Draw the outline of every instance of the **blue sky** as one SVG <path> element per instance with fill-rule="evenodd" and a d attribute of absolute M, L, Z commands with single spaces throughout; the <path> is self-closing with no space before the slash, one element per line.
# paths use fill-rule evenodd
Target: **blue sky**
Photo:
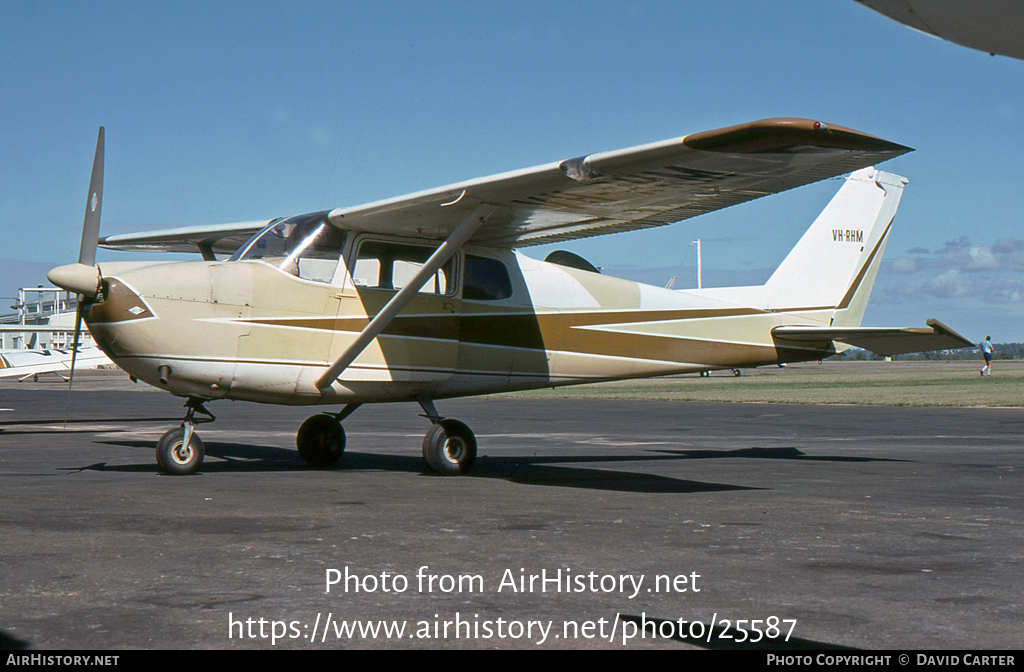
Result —
<path fill-rule="evenodd" d="M 938 317 L 974 340 L 1024 341 L 1024 233 L 1021 229 L 1024 128 L 1024 61 L 990 56 L 911 31 L 849 0 L 670 2 L 547 2 L 506 3 L 180 2 L 6 2 L 0 30 L 0 232 L 0 296 L 9 297 L 18 285 L 43 283 L 46 267 L 76 260 L 97 126 L 108 129 L 103 233 L 240 221 L 362 203 L 470 178 L 774 116 L 806 117 L 858 129 L 917 149 L 881 167 L 910 178 L 864 324 L 871 326 L 917 326 Z M 657 230 L 561 244 L 609 270 L 662 283 L 679 274 L 678 288 L 694 284 L 694 238 L 703 240 L 706 285 L 764 281 L 840 185 L 829 181 Z M 129 256 L 100 251 L 100 260 Z M 529 254 L 543 256 L 550 248 L 530 248 Z"/>

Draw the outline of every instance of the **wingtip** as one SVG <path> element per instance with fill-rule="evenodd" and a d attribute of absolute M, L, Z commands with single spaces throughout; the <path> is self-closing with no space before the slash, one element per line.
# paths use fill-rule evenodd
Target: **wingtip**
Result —
<path fill-rule="evenodd" d="M 689 135 L 684 138 L 683 143 L 692 149 L 744 154 L 753 154 L 792 151 L 796 147 L 809 147 L 858 151 L 881 152 L 897 156 L 914 150 L 909 147 L 842 126 L 804 118 L 771 118 Z"/>

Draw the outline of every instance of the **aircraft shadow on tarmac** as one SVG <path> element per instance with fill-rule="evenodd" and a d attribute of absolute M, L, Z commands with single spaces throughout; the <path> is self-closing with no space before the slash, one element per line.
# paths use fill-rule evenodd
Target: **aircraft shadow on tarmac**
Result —
<path fill-rule="evenodd" d="M 548 463 L 586 462 L 593 463 L 650 461 L 652 456 L 595 456 L 591 457 L 523 456 L 496 457 L 482 456 L 477 459 L 471 473 L 463 478 L 493 478 L 524 485 L 535 485 L 646 493 L 679 494 L 702 492 L 756 489 L 743 486 L 692 481 L 656 475 L 603 469 L 593 469 L 569 466 L 556 466 Z M 300 471 L 309 470 L 295 451 L 281 448 L 234 443 L 210 442 L 204 443 L 207 459 L 199 472 L 209 474 L 235 472 Z M 430 475 L 420 457 L 346 451 L 341 461 L 333 470 L 390 471 Z M 151 464 L 125 465 L 110 465 L 99 463 L 79 468 L 65 468 L 68 472 L 93 471 L 151 473 L 158 469 Z M 152 442 L 130 440 L 101 442 L 112 445 L 152 449 Z M 673 456 L 657 456 L 653 459 L 680 459 Z"/>
<path fill-rule="evenodd" d="M 820 642 L 791 636 L 787 638 L 783 637 L 787 628 L 781 627 L 780 637 L 772 638 L 762 635 L 759 639 L 756 633 L 748 629 L 745 635 L 736 630 L 720 625 L 709 631 L 703 626 L 696 631 L 688 629 L 689 623 L 685 621 L 683 633 L 676 632 L 677 622 L 651 617 L 620 614 L 618 619 L 636 624 L 638 630 L 643 627 L 646 620 L 647 633 L 658 632 L 659 638 L 672 640 L 706 649 L 721 650 L 858 650 L 853 647 Z M 668 629 L 661 624 L 672 624 Z M 670 636 L 661 637 L 661 632 Z M 765 631 L 765 626 L 761 625 L 761 630 Z M 735 641 L 743 638 L 746 641 Z"/>
<path fill-rule="evenodd" d="M 671 494 L 762 489 L 743 486 L 686 480 L 659 475 L 600 468 L 589 468 L 577 465 L 700 459 L 718 457 L 769 459 L 798 459 L 856 461 L 874 461 L 874 458 L 809 457 L 793 447 L 778 448 L 755 448 L 727 451 L 695 450 L 668 450 L 646 451 L 641 455 L 503 456 L 495 457 L 484 455 L 478 458 L 472 472 L 464 478 L 491 478 L 519 484 L 644 493 Z M 210 442 L 205 444 L 207 459 L 200 473 L 264 472 L 308 470 L 296 451 L 277 447 L 236 443 Z M 334 470 L 387 471 L 428 474 L 420 457 L 348 451 Z M 63 469 L 68 472 L 95 471 L 134 473 L 152 473 L 158 469 L 151 463 L 120 465 L 97 464 Z M 147 440 L 101 441 L 105 444 L 152 450 L 154 445 Z"/>
<path fill-rule="evenodd" d="M 5 633 L 0 630 L 0 650 L 8 651 L 19 650 L 24 650 L 28 648 L 28 644 L 25 642 Z"/>
<path fill-rule="evenodd" d="M 685 459 L 714 459 L 733 458 L 776 459 L 814 461 L 853 462 L 905 462 L 909 460 L 890 458 L 839 456 L 809 455 L 793 447 L 752 447 L 743 449 L 727 450 L 671 449 L 658 449 L 651 451 L 666 454 L 679 456 Z"/>
<path fill-rule="evenodd" d="M 173 417 L 162 417 L 158 418 L 148 417 L 144 418 L 88 419 L 39 419 L 6 421 L 0 422 L 0 436 L 9 436 L 29 434 L 49 434 L 96 433 L 95 425 L 113 423 L 128 423 L 177 422 L 181 418 Z M 38 425 L 50 426 L 49 428 L 35 429 L 22 429 Z M 71 427 L 76 424 L 89 425 L 78 429 Z"/>

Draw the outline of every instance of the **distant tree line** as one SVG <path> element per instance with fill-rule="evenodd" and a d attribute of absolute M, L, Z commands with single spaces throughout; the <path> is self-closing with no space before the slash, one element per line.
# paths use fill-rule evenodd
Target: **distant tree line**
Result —
<path fill-rule="evenodd" d="M 892 356 L 892 361 L 971 361 L 983 359 L 980 349 L 976 347 L 951 350 L 943 350 L 918 353 L 911 353 Z M 1024 343 L 995 343 L 993 359 L 998 360 L 1005 360 L 1024 359 Z M 851 348 L 843 353 L 834 356 L 830 359 L 841 361 L 882 361 L 887 358 L 859 348 Z"/>

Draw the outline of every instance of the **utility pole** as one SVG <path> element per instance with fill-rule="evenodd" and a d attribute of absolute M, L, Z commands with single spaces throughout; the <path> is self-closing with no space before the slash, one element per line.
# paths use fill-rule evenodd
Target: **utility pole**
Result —
<path fill-rule="evenodd" d="M 699 239 L 691 242 L 691 245 L 696 245 L 697 249 L 697 288 L 702 290 L 702 263 L 701 240 Z"/>

